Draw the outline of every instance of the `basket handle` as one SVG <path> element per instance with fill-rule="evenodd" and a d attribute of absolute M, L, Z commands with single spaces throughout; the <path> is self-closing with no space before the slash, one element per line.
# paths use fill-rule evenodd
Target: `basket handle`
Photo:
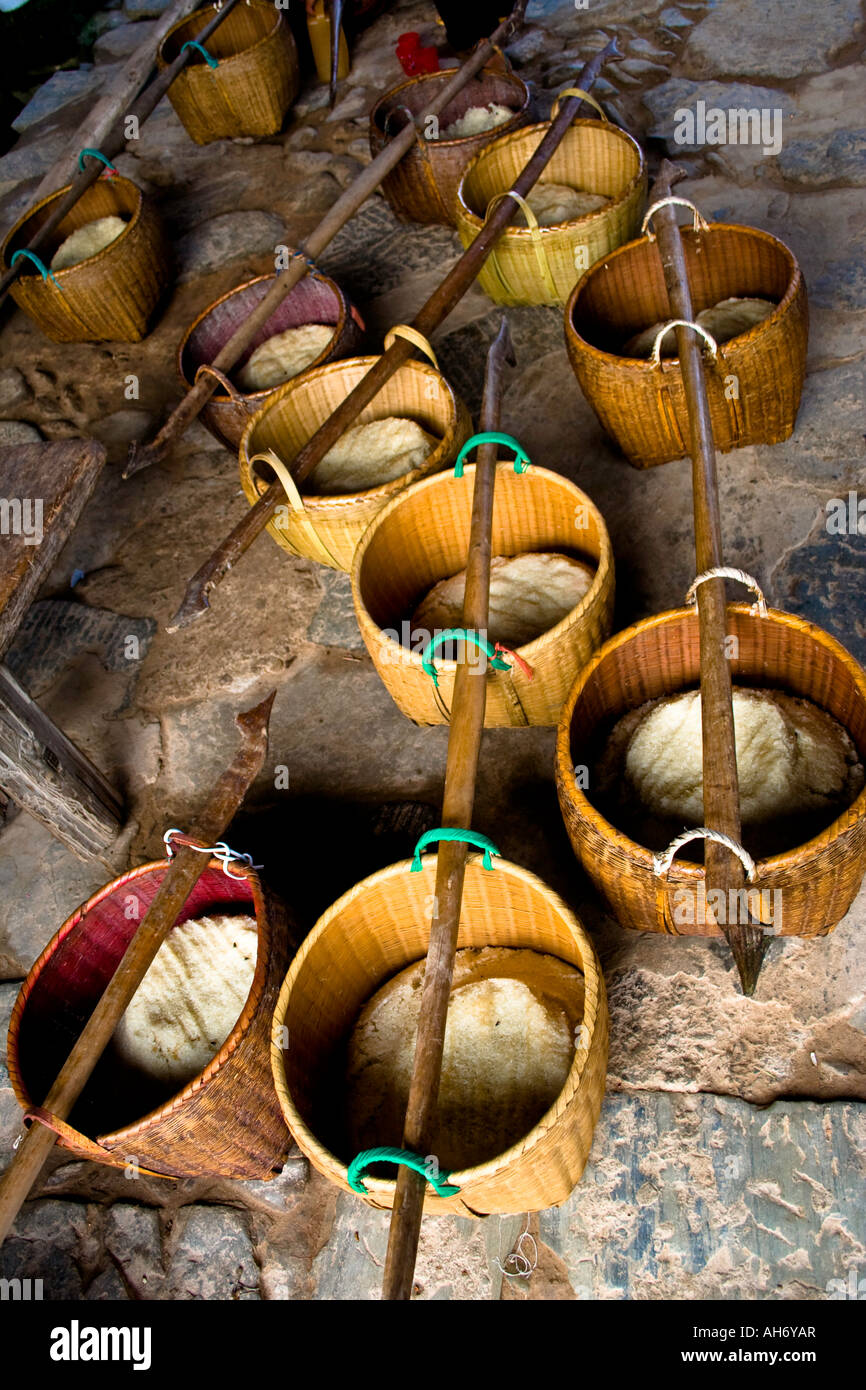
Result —
<path fill-rule="evenodd" d="M 318 534 L 306 508 L 303 499 L 291 474 L 287 467 L 273 450 L 269 449 L 251 456 L 249 461 L 250 465 L 258 461 L 266 462 L 273 470 L 283 487 L 296 520 L 313 546 L 324 557 L 324 563 L 336 569 L 342 568 L 331 554 L 327 547 Z M 301 553 L 295 550 L 295 554 Z"/>
<path fill-rule="evenodd" d="M 697 607 L 697 590 L 702 583 L 718 578 L 726 578 L 740 581 L 750 589 L 756 596 L 756 601 L 750 610 L 753 616 L 768 617 L 768 609 L 764 594 L 756 580 L 746 572 L 738 568 L 726 566 L 718 566 L 710 569 L 699 574 L 692 583 L 685 597 L 685 604 Z"/>
<path fill-rule="evenodd" d="M 386 115 L 382 126 L 383 134 L 388 138 L 388 130 L 389 124 L 393 116 L 400 112 L 405 113 L 409 119 L 409 123 L 414 124 L 415 120 L 414 114 L 405 103 L 400 103 L 389 110 Z M 419 140 L 423 139 L 420 132 L 415 125 L 416 134 Z"/>
<path fill-rule="evenodd" d="M 352 1160 L 347 1171 L 348 1182 L 353 1191 L 366 1196 L 368 1190 L 362 1180 L 361 1174 L 373 1164 L 379 1162 L 389 1162 L 408 1167 L 427 1179 L 439 1197 L 446 1197 L 458 1194 L 461 1188 L 447 1183 L 450 1171 L 438 1170 L 435 1174 L 431 1173 L 424 1159 L 410 1151 L 387 1147 L 382 1147 L 363 1151 Z"/>
<path fill-rule="evenodd" d="M 684 206 L 690 209 L 693 214 L 693 232 L 708 231 L 710 226 L 697 207 L 690 200 L 674 195 L 670 195 L 653 203 L 645 215 L 641 227 L 641 235 L 646 234 L 650 240 L 655 240 L 654 233 L 647 232 L 647 228 L 654 213 L 662 207 L 673 204 Z"/>
<path fill-rule="evenodd" d="M 399 324 L 389 329 L 384 338 L 384 346 L 386 350 L 392 346 L 396 338 L 402 338 L 412 344 L 428 357 L 435 369 L 440 372 L 439 365 L 434 350 L 426 337 L 410 325 Z"/>
<path fill-rule="evenodd" d="M 103 1165 L 124 1168 L 132 1161 L 131 1157 L 119 1155 L 78 1131 L 54 1114 L 40 1106 L 31 1106 L 24 1111 L 23 1122 L 28 1129 L 35 1121 L 50 1130 L 80 1157 L 84 1157 Z M 170 1175 L 152 1171 L 141 1166 L 135 1161 L 136 1173 L 159 1178 L 168 1179 Z"/>
<path fill-rule="evenodd" d="M 498 656 L 496 650 L 480 633 L 464 628 L 448 628 L 435 633 L 428 642 L 422 654 L 422 668 L 433 680 L 434 686 L 438 687 L 438 674 L 431 659 L 432 654 L 438 646 L 450 641 L 460 640 L 472 642 L 490 658 L 491 669 L 503 671 L 511 669 L 509 665 Z"/>
<path fill-rule="evenodd" d="M 215 70 L 219 65 L 218 60 L 211 55 L 202 44 L 195 40 L 186 41 L 182 46 L 181 51 L 182 52 L 189 48 L 196 50 L 202 55 L 210 68 Z"/>
<path fill-rule="evenodd" d="M 36 254 L 25 248 L 22 248 L 15 251 L 10 260 L 10 267 L 13 266 L 19 257 L 25 257 L 31 261 L 36 266 L 42 277 L 43 281 L 50 280 L 62 293 L 62 289 L 52 272 Z"/>
<path fill-rule="evenodd" d="M 494 207 L 506 197 L 512 197 L 522 208 L 545 285 L 552 301 L 556 302 L 559 298 L 544 246 L 541 229 L 534 213 L 526 199 L 512 189 L 494 196 L 488 204 L 484 218 L 485 226 Z M 506 282 L 497 261 L 497 269 L 508 292 L 515 297 Z M 496 255 L 495 248 L 491 255 L 495 261 Z"/>
<path fill-rule="evenodd" d="M 689 327 L 698 333 L 705 341 L 710 350 L 712 361 L 716 362 L 718 354 L 718 346 L 714 338 L 698 322 L 681 319 L 672 319 L 663 324 L 656 336 L 653 346 L 650 361 L 653 367 L 660 367 L 660 361 L 661 343 L 669 331 L 678 326 Z"/>
<path fill-rule="evenodd" d="M 204 363 L 197 368 L 194 378 L 195 385 L 203 373 L 213 376 L 222 387 L 233 403 L 249 411 L 249 407 L 246 398 L 240 394 L 235 386 L 225 374 L 211 365 Z"/>
<path fill-rule="evenodd" d="M 653 856 L 653 873 L 660 878 L 665 878 L 679 848 L 696 839 L 710 840 L 724 846 L 737 856 L 743 865 L 749 883 L 754 882 L 757 876 L 757 868 L 755 862 L 743 846 L 724 834 L 705 827 L 698 827 L 686 831 L 677 836 L 662 854 Z"/>
<path fill-rule="evenodd" d="M 423 850 L 431 843 L 444 841 L 468 843 L 483 851 L 482 867 L 491 872 L 492 866 L 491 854 L 501 858 L 501 853 L 492 840 L 479 832 L 458 828 L 439 828 L 429 830 L 422 835 L 416 845 L 410 872 L 420 872 L 423 868 L 421 857 Z"/>
<path fill-rule="evenodd" d="M 551 122 L 556 119 L 562 98 L 573 96 L 579 96 L 586 102 L 597 110 L 601 118 L 605 123 L 610 124 L 609 118 L 599 103 L 589 92 L 577 87 L 568 87 L 559 92 L 555 98 L 551 112 Z"/>
<path fill-rule="evenodd" d="M 515 453 L 514 468 L 515 473 L 525 473 L 532 464 L 528 455 L 516 439 L 509 434 L 497 431 L 484 431 L 472 435 L 462 447 L 455 463 L 454 478 L 460 478 L 464 477 L 464 465 L 466 457 L 476 446 L 487 443 L 493 443 L 500 444 L 512 449 Z"/>
<path fill-rule="evenodd" d="M 87 156 L 94 158 L 102 162 L 105 167 L 99 178 L 108 179 L 116 177 L 118 172 L 115 166 L 102 152 L 97 149 L 89 147 L 84 147 L 78 155 L 78 167 L 80 171 L 84 171 L 84 158 Z"/>

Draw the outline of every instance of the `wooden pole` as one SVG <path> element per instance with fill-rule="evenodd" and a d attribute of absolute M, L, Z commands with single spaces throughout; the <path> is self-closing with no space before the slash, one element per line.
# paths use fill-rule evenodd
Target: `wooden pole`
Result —
<path fill-rule="evenodd" d="M 470 57 L 424 110 L 404 126 L 338 199 L 320 223 L 298 247 L 296 258 L 277 277 L 269 292 L 240 324 L 210 365 L 225 374 L 229 373 L 262 327 L 280 304 L 308 272 L 307 261 L 320 256 L 327 246 L 419 138 L 423 139 L 424 124 L 429 116 L 438 114 L 489 60 L 498 44 L 505 42 L 522 23 L 527 0 L 518 0 L 510 16 Z M 164 459 L 210 398 L 219 383 L 205 372 L 174 410 L 150 445 L 132 444 L 124 474 L 125 478 Z"/>
<path fill-rule="evenodd" d="M 741 844 L 741 824 L 730 665 L 726 655 L 726 599 L 724 578 L 705 581 L 697 591 L 700 632 L 700 680 L 703 741 L 703 784 L 704 824 Z M 690 328 L 678 327 L 675 332 L 689 419 L 696 560 L 698 574 L 724 565 L 716 457 L 699 336 Z M 655 233 L 673 317 L 693 322 L 694 316 L 684 250 L 674 208 L 669 205 L 654 212 Z M 753 995 L 769 939 L 761 928 L 752 921 L 721 924 L 737 964 L 744 994 Z M 731 900 L 729 889 L 742 890 L 745 884 L 743 867 L 737 855 L 714 841 L 705 841 L 705 873 L 707 893 L 721 888 L 727 901 L 743 902 L 743 896 Z M 665 159 L 650 195 L 650 204 L 669 196 L 671 188 L 685 174 L 680 168 Z"/>
<path fill-rule="evenodd" d="M 42 1104 L 44 1109 L 66 1120 L 158 950 L 209 861 L 208 856 L 185 846 L 177 851 L 152 902 L 97 1005 Z M 262 765 L 267 747 L 268 720 L 276 691 L 256 707 L 237 716 L 236 723 L 242 734 L 241 748 L 214 788 L 197 822 L 193 837 L 213 845 L 226 830 Z M 26 1134 L 0 1184 L 0 1243 L 6 1237 L 57 1139 L 50 1128 L 35 1122 Z"/>
<path fill-rule="evenodd" d="M 174 633 L 204 615 L 209 607 L 208 595 L 237 562 L 274 516 L 286 497 L 281 484 L 274 481 L 190 581 L 180 608 L 166 629 Z M 301 483 L 411 354 L 413 347 L 405 338 L 398 337 L 305 445 L 290 466 L 294 481 Z M 512 196 L 505 195 L 493 211 L 479 233 L 416 316 L 412 326 L 427 338 L 444 321 L 471 285 L 499 237 L 512 220 L 520 204 Z M 512 184 L 518 197 L 525 198 L 557 149 L 582 104 L 581 97 L 570 97 L 563 105 L 527 164 Z M 618 56 L 615 39 L 583 69 L 576 84 L 588 91 L 607 58 Z"/>
<path fill-rule="evenodd" d="M 424 1156 L 432 1152 L 449 1000 L 456 954 L 467 850 L 466 842 L 441 842 L 438 852 L 434 906 L 421 1001 L 413 1070 L 407 1105 L 402 1148 Z M 450 722 L 442 817 L 443 827 L 471 828 L 477 772 L 486 703 L 486 670 L 476 662 L 464 659 L 457 667 Z M 492 523 L 497 453 L 497 444 L 482 444 L 477 454 L 462 626 L 468 630 L 485 631 L 488 621 Z M 425 1178 L 406 1166 L 399 1167 L 384 1274 L 383 1297 L 394 1301 L 411 1298 L 426 1183 Z M 489 352 L 480 424 L 482 431 L 496 431 L 499 423 L 504 362 L 515 363 L 507 319 L 505 319 Z"/>
<path fill-rule="evenodd" d="M 125 123 L 129 116 L 134 116 L 140 127 L 159 102 L 179 73 L 193 57 L 192 49 L 185 49 L 150 85 L 128 112 L 121 114 L 129 95 L 127 83 L 123 89 L 121 103 L 112 101 L 109 128 L 100 141 L 96 136 L 106 121 L 93 121 L 91 127 L 94 133 L 88 138 L 87 128 L 75 138 L 82 141 L 80 148 L 97 147 L 109 159 L 116 157 L 129 143 L 125 134 Z M 83 169 L 75 168 L 69 189 L 27 245 L 27 249 L 35 253 L 46 244 L 52 233 L 85 192 L 106 171 L 103 162 L 88 156 Z M 153 36 L 132 58 L 143 81 L 153 64 L 157 45 L 167 30 L 161 21 L 159 37 Z M 241 0 L 225 0 L 222 6 L 196 36 L 196 42 L 204 43 Z M 0 304 L 14 282 L 27 266 L 26 258 L 22 258 L 6 271 L 0 280 Z M 56 188 L 55 173 L 52 169 L 48 182 L 44 181 L 37 194 L 37 201 Z M 175 7 L 172 23 L 176 22 L 191 5 Z M 65 160 L 56 178 L 64 179 Z"/>

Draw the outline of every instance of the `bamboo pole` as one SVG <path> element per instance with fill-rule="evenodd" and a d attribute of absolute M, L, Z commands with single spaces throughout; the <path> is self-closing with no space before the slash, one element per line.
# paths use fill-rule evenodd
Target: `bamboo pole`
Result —
<path fill-rule="evenodd" d="M 726 625 L 725 579 L 715 578 L 700 585 L 697 594 L 700 635 L 700 681 L 702 720 L 704 825 L 741 843 L 741 823 L 730 664 L 725 653 Z M 687 327 L 676 327 L 677 348 L 689 418 L 696 561 L 698 574 L 724 565 L 716 457 L 699 336 Z M 673 318 L 693 321 L 694 316 L 683 245 L 673 206 L 668 205 L 654 212 L 655 233 Z M 739 972 L 744 995 L 753 995 L 769 939 L 753 920 L 722 924 Z M 724 846 L 713 841 L 705 841 L 705 872 L 707 892 L 720 888 L 729 902 L 729 889 L 742 890 L 746 882 L 740 859 Z M 669 196 L 672 186 L 684 176 L 684 171 L 665 159 L 650 195 L 650 205 Z"/>
<path fill-rule="evenodd" d="M 467 849 L 466 842 L 445 842 L 439 844 L 434 905 L 402 1147 L 423 1156 L 432 1152 L 448 1008 L 457 946 Z M 463 660 L 456 671 L 449 733 L 442 817 L 442 827 L 471 828 L 478 763 L 486 703 L 486 669 L 477 662 Z M 497 444 L 481 444 L 477 453 L 462 625 L 465 629 L 484 632 L 488 622 L 492 521 L 497 454 Z M 384 1274 L 383 1297 L 394 1301 L 411 1298 L 426 1180 L 407 1166 L 399 1166 Z M 482 432 L 498 430 L 504 365 L 515 362 L 507 318 L 503 317 L 499 332 L 489 351 L 480 424 Z"/>
<path fill-rule="evenodd" d="M 273 518 L 286 497 L 281 484 L 274 481 L 190 581 L 180 608 L 166 629 L 174 633 L 204 615 L 209 608 L 208 595 L 236 563 Z M 412 346 L 404 337 L 398 337 L 306 444 L 291 465 L 292 478 L 301 483 L 412 353 Z M 469 288 L 500 235 L 511 222 L 520 204 L 506 193 L 476 237 L 414 319 L 412 326 L 427 338 L 443 322 Z M 579 97 L 570 97 L 561 108 L 529 161 L 513 183 L 513 191 L 523 200 L 540 176 L 578 112 L 583 100 Z M 607 59 L 618 55 L 614 39 L 582 71 L 576 83 L 587 92 Z"/>
<path fill-rule="evenodd" d="M 288 267 L 279 274 L 270 290 L 233 333 L 210 365 L 224 374 L 229 373 L 262 327 L 280 304 L 308 272 L 308 261 L 317 258 L 418 139 L 423 139 L 424 124 L 429 116 L 439 114 L 492 56 L 497 45 L 505 42 L 522 23 L 527 0 L 517 0 L 510 16 L 475 51 L 425 109 L 404 126 L 336 201 L 320 223 L 298 247 L 296 255 Z M 174 410 L 153 441 L 147 445 L 132 443 L 124 474 L 125 478 L 164 459 L 210 398 L 218 384 L 217 379 L 204 372 Z"/>
<path fill-rule="evenodd" d="M 124 88 L 124 100 L 114 114 L 113 120 L 101 142 L 81 136 L 83 146 L 99 144 L 101 153 L 111 160 L 123 151 L 128 143 L 125 133 L 125 123 L 131 115 L 136 118 L 139 128 L 155 108 L 175 79 L 193 56 L 191 49 L 185 48 L 168 68 L 156 77 L 127 113 L 119 114 L 128 94 Z M 51 234 L 88 189 L 105 173 L 105 164 L 89 155 L 82 169 L 76 169 L 67 192 L 58 202 L 47 219 L 31 239 L 26 249 L 35 253 L 47 242 Z M 225 0 L 222 6 L 195 37 L 202 45 L 241 0 Z M 12 285 L 26 267 L 26 257 L 5 271 L 0 282 L 0 304 Z M 44 180 L 36 200 L 56 187 L 53 170 L 46 190 Z M 153 38 L 132 57 L 134 62 L 143 51 L 156 53 Z M 153 61 L 152 57 L 144 74 L 149 72 Z M 159 41 L 165 34 L 160 32 Z"/>
<path fill-rule="evenodd" d="M 67 1118 L 156 954 L 209 861 L 209 857 L 186 846 L 178 850 L 156 894 L 99 1001 L 44 1100 L 43 1108 L 61 1119 Z M 197 822 L 193 838 L 213 845 L 226 830 L 262 765 L 267 747 L 268 720 L 276 691 L 271 693 L 263 702 L 235 718 L 243 739 L 233 762 L 215 785 Z M 35 1122 L 28 1131 L 0 1183 L 0 1243 L 6 1237 L 56 1141 L 56 1134 L 46 1126 Z"/>

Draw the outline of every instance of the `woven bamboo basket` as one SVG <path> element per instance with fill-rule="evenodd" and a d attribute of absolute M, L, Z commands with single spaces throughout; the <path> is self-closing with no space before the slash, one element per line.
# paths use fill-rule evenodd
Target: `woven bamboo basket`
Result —
<path fill-rule="evenodd" d="M 255 916 L 258 927 L 258 956 L 251 992 L 230 1036 L 204 1071 L 165 1103 L 119 1128 L 107 1129 L 118 1116 L 118 1096 L 134 1109 L 128 1073 L 121 1081 L 106 1052 L 68 1124 L 40 1109 L 33 1099 L 44 1097 L 108 982 L 163 879 L 168 861 L 146 863 L 108 884 L 71 914 L 28 973 L 14 1006 L 9 1029 L 8 1066 L 12 1087 L 25 1112 L 56 1131 L 59 1145 L 76 1156 L 118 1168 L 133 1164 L 143 1171 L 174 1177 L 268 1178 L 282 1168 L 290 1141 L 273 1089 L 268 1047 L 273 1009 L 290 957 L 285 910 L 252 871 L 234 864 L 228 876 L 214 858 L 191 893 L 177 921 L 216 911 L 239 910 Z"/>
<path fill-rule="evenodd" d="M 245 425 L 277 387 L 245 393 L 222 374 L 217 374 L 209 365 L 244 319 L 273 286 L 274 276 L 260 276 L 223 295 L 200 314 L 187 331 L 178 349 L 177 368 L 185 391 L 191 388 L 200 369 L 218 376 L 223 390 L 215 392 L 203 409 L 201 418 L 212 433 L 233 450 L 238 450 Z M 317 270 L 299 283 L 268 319 L 237 364 L 241 368 L 255 349 L 273 335 L 306 324 L 333 325 L 333 338 L 306 371 L 355 353 L 361 345 L 365 331 L 362 318 L 337 283 Z"/>
<path fill-rule="evenodd" d="M 478 275 L 478 285 L 498 304 L 564 304 L 582 271 L 636 234 L 645 200 L 647 179 L 642 151 L 632 137 L 606 120 L 576 120 L 543 172 L 543 179 L 606 196 L 611 201 L 597 212 L 548 228 L 528 225 L 511 225 L 503 233 Z M 470 163 L 460 183 L 457 198 L 457 228 L 463 247 L 468 247 L 479 234 L 493 204 L 508 191 L 545 136 L 548 125 L 534 125 L 491 141 Z"/>
<path fill-rule="evenodd" d="M 193 51 L 191 59 L 169 88 L 168 96 L 187 133 L 199 146 L 215 140 L 248 136 L 261 137 L 277 134 L 299 90 L 299 67 L 296 43 L 280 9 L 268 0 L 242 0 L 207 41 L 207 52 L 218 65 L 212 68 L 203 56 Z M 185 43 L 195 39 L 211 6 L 198 10 L 174 26 L 160 43 L 156 61 L 161 71 L 172 63 Z"/>
<path fill-rule="evenodd" d="M 726 297 L 759 297 L 778 301 L 769 318 L 704 355 L 708 369 L 705 374 L 715 447 L 720 451 L 757 444 L 774 444 L 789 437 L 795 424 L 805 373 L 808 326 L 807 295 L 802 275 L 792 251 L 770 234 L 753 228 L 720 223 L 708 224 L 697 215 L 693 229 L 683 229 L 682 237 L 695 315 Z M 632 464 L 642 469 L 686 456 L 689 450 L 688 410 L 678 357 L 644 360 L 621 357 L 618 346 L 644 327 L 671 319 L 660 258 L 653 239 L 644 237 L 606 256 L 583 276 L 575 288 L 566 310 L 566 342 L 571 363 L 585 396 L 604 427 Z"/>
<path fill-rule="evenodd" d="M 420 600 L 436 582 L 465 568 L 468 553 L 475 469 L 468 466 L 462 478 L 444 474 L 419 482 L 388 504 L 377 516 L 358 547 L 352 569 L 353 602 L 362 636 L 382 681 L 401 711 L 418 724 L 441 724 L 449 721 L 458 662 L 434 656 L 438 687 L 423 668 L 424 649 L 431 635 L 409 632 L 409 618 Z M 610 542 L 603 518 L 589 498 L 563 476 L 535 466 L 518 475 L 510 463 L 498 462 L 491 535 L 493 555 L 512 555 L 528 551 L 562 551 L 594 564 L 596 572 L 589 592 L 561 622 L 518 650 L 507 672 L 488 667 L 485 727 L 556 724 L 564 701 L 578 672 L 610 632 L 614 599 L 614 568 Z"/>
<path fill-rule="evenodd" d="M 397 216 L 413 222 L 454 225 L 458 185 L 469 162 L 489 141 L 494 132 L 488 131 L 470 137 L 427 139 L 420 133 L 415 145 L 383 181 L 382 190 Z M 437 118 L 441 131 L 471 108 L 495 102 L 512 109 L 515 116 L 495 129 L 497 135 L 508 134 L 527 124 L 530 118 L 531 95 L 525 83 L 512 73 L 484 68 L 455 98 Z M 445 71 L 415 77 L 386 93 L 373 108 L 370 117 L 370 147 L 374 158 L 407 121 L 425 109 L 453 74 Z"/>
<path fill-rule="evenodd" d="M 387 502 L 417 480 L 450 465 L 470 433 L 471 421 L 465 406 L 441 374 L 428 365 L 411 360 L 401 366 L 358 417 L 359 424 L 399 414 L 414 419 L 441 442 L 420 467 L 377 488 L 350 494 L 334 495 L 298 494 L 287 473 L 283 482 L 291 487 L 285 508 L 267 528 L 274 540 L 291 554 L 305 556 L 335 569 L 350 570 L 356 546 L 370 523 Z M 245 429 L 240 446 L 240 477 L 246 497 L 253 505 L 271 480 L 269 465 L 255 456 L 271 450 L 286 466 L 363 377 L 377 359 L 371 356 L 349 359 L 310 371 L 273 392 Z"/>
<path fill-rule="evenodd" d="M 127 219 L 126 229 L 101 252 L 69 268 L 50 272 L 49 279 L 28 268 L 12 285 L 11 293 L 16 303 L 55 343 L 109 340 L 136 342 L 145 337 L 151 317 L 170 281 L 171 253 L 158 215 L 134 183 L 118 175 L 95 182 L 61 221 L 40 254 L 46 268 L 65 237 L 91 221 L 114 215 Z M 16 251 L 24 248 L 49 217 L 58 200 L 68 191 L 68 187 L 53 193 L 30 209 L 7 234 L 0 251 L 0 261 L 8 268 Z"/>
<path fill-rule="evenodd" d="M 316 1168 L 343 1190 L 348 1192 L 346 1143 L 332 1123 L 321 1123 L 323 1099 L 338 1107 L 342 1078 L 335 1075 L 335 1063 L 363 1005 L 391 976 L 425 956 L 429 939 L 430 903 L 435 890 L 436 854 L 422 856 L 422 871 L 410 873 L 410 861 L 399 862 L 360 882 L 321 917 L 296 957 L 283 985 L 275 1013 L 271 1055 L 276 1090 L 293 1137 Z M 493 871 L 483 869 L 480 854 L 467 858 L 458 948 L 495 946 L 525 948 L 551 954 L 582 971 L 585 983 L 584 1019 L 573 1064 L 556 1103 L 519 1143 L 482 1165 L 451 1174 L 449 1182 L 461 1188 L 460 1195 L 440 1196 L 427 1192 L 425 1211 L 469 1216 L 543 1209 L 565 1200 L 579 1180 L 588 1156 L 604 1090 L 608 1040 L 608 1011 L 602 975 L 591 941 L 568 906 L 532 873 L 497 857 Z M 387 1209 L 393 1204 L 395 1181 L 367 1176 L 368 1205 Z"/>
<path fill-rule="evenodd" d="M 615 720 L 646 701 L 697 687 L 700 679 L 699 624 L 694 607 L 672 610 L 645 620 L 613 637 L 581 673 L 564 707 L 557 735 L 556 776 L 560 806 L 576 855 L 622 925 L 639 930 L 677 934 L 717 936 L 723 935 L 711 912 L 684 923 L 675 906 L 687 893 L 699 894 L 704 877 L 703 866 L 678 860 L 664 873 L 651 852 L 616 829 L 597 810 L 575 776 L 574 766 L 590 766 L 590 751 Z M 862 761 L 866 759 L 866 674 L 840 643 L 819 628 L 795 616 L 771 609 L 762 617 L 747 605 L 728 605 L 727 630 L 733 641 L 732 676 L 735 684 L 778 689 L 808 699 L 835 717 L 849 733 Z M 758 861 L 750 889 L 760 894 L 760 920 L 777 935 L 817 936 L 828 933 L 847 912 L 866 871 L 866 790 L 821 834 L 789 852 Z"/>

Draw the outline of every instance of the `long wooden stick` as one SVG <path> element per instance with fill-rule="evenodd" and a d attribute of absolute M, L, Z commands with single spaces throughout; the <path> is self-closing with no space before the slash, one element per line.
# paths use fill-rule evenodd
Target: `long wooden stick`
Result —
<path fill-rule="evenodd" d="M 725 653 L 726 629 L 725 579 L 718 578 L 702 583 L 697 592 L 700 633 L 700 680 L 703 741 L 703 796 L 705 825 L 741 843 L 741 823 L 730 664 Z M 675 334 L 689 418 L 696 561 L 698 574 L 724 565 L 715 447 L 699 337 L 690 328 L 678 327 Z M 692 322 L 694 316 L 684 250 L 674 208 L 670 204 L 654 213 L 655 230 L 672 316 Z M 753 995 L 769 939 L 758 925 L 740 921 L 722 925 L 737 965 L 744 994 Z M 721 888 L 727 901 L 743 902 L 743 897 L 730 898 L 729 889 L 742 890 L 745 883 L 743 867 L 738 857 L 714 841 L 705 841 L 705 872 L 707 893 Z M 669 196 L 672 186 L 685 174 L 679 167 L 665 160 L 650 195 L 650 204 Z"/>
<path fill-rule="evenodd" d="M 229 373 L 262 327 L 280 304 L 308 272 L 307 261 L 320 256 L 327 246 L 419 138 L 428 117 L 439 113 L 493 55 L 496 46 L 506 41 L 522 23 L 527 0 L 518 0 L 511 14 L 471 56 L 423 111 L 403 127 L 337 200 L 320 223 L 297 248 L 297 255 L 286 269 L 279 274 L 268 293 L 241 323 L 209 365 L 224 373 Z M 149 445 L 132 444 L 123 477 L 129 476 L 164 459 L 210 398 L 219 383 L 209 374 L 203 373 L 172 413 L 153 441 Z"/>
<path fill-rule="evenodd" d="M 439 848 L 433 913 L 402 1147 L 425 1156 L 432 1152 L 448 1008 L 457 946 L 467 849 L 466 842 L 445 842 Z M 442 818 L 443 827 L 471 828 L 477 772 L 486 701 L 486 671 L 478 664 L 465 659 L 457 666 L 449 731 Z M 497 451 L 497 444 L 482 444 L 477 454 L 462 626 L 468 630 L 485 631 L 488 620 L 492 525 Z M 399 1167 L 384 1274 L 383 1297 L 404 1301 L 411 1296 L 425 1191 L 425 1178 L 406 1166 Z M 515 360 L 506 318 L 489 352 L 481 417 L 481 431 L 498 430 L 504 364 Z"/>
<path fill-rule="evenodd" d="M 208 856 L 185 846 L 177 852 L 155 896 L 98 1003 L 43 1102 L 43 1108 L 66 1120 L 159 948 L 209 861 Z M 267 747 L 268 720 L 276 691 L 271 693 L 261 704 L 235 718 L 242 735 L 242 744 L 230 767 L 221 776 L 198 819 L 193 838 L 213 845 L 229 825 L 262 765 Z M 0 1184 L 0 1243 L 6 1237 L 56 1141 L 56 1134 L 46 1126 L 35 1122 L 28 1131 Z"/>
<path fill-rule="evenodd" d="M 113 125 L 98 146 L 107 159 L 113 159 L 129 144 L 125 132 L 125 124 L 130 116 L 135 116 L 139 128 L 154 109 L 180 72 L 193 57 L 193 49 L 185 48 L 165 70 L 154 79 L 130 110 L 122 115 L 115 113 Z M 47 219 L 31 239 L 26 248 L 35 253 L 46 244 L 52 233 L 88 188 L 94 184 L 105 171 L 105 164 L 89 155 L 84 164 L 84 168 L 74 173 L 69 189 L 56 205 Z M 196 36 L 196 42 L 204 43 L 241 0 L 225 0 L 222 6 Z M 29 265 L 23 257 L 7 270 L 0 281 L 0 304 L 17 278 Z M 155 53 L 155 39 L 151 38 L 138 52 Z M 146 77 L 154 60 L 141 58 L 149 63 L 144 72 Z M 52 182 L 47 191 L 51 192 L 56 185 Z M 83 144 L 88 145 L 96 142 L 84 140 Z"/>
<path fill-rule="evenodd" d="M 208 594 L 223 579 L 276 514 L 286 497 L 280 482 L 273 482 L 191 580 L 180 608 L 166 629 L 172 633 L 203 616 L 209 608 Z M 290 465 L 294 481 L 301 483 L 412 353 L 412 345 L 404 338 L 398 337 L 305 445 Z M 497 240 L 516 214 L 520 203 L 506 194 L 493 211 L 479 233 L 414 319 L 412 327 L 427 337 L 445 320 L 475 279 Z M 513 191 L 524 200 L 563 139 L 583 102 L 580 97 L 570 97 L 563 105 L 527 164 L 512 184 Z M 590 88 L 607 58 L 619 56 L 614 39 L 582 71 L 576 83 L 585 91 Z"/>

